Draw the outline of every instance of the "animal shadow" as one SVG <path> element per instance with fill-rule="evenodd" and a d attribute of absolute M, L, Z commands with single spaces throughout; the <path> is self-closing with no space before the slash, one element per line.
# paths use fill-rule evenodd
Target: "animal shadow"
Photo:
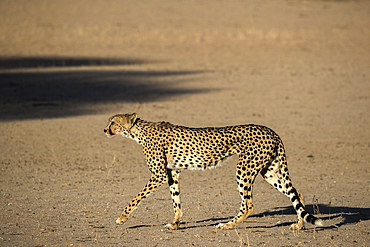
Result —
<path fill-rule="evenodd" d="M 334 207 L 329 205 L 321 204 L 316 204 L 314 205 L 306 205 L 306 211 L 319 217 L 324 221 L 324 227 L 320 227 L 321 230 L 328 229 L 338 228 L 344 225 L 358 223 L 362 221 L 370 220 L 370 208 L 350 207 Z M 188 229 L 206 227 L 216 227 L 220 223 L 226 223 L 234 217 L 232 216 L 228 217 L 221 217 L 204 219 L 196 221 L 188 222 L 181 222 L 180 229 Z M 270 211 L 266 211 L 258 214 L 254 214 L 250 215 L 244 224 L 248 224 L 248 219 L 256 219 L 266 217 L 275 217 L 283 215 L 296 215 L 296 213 L 292 206 L 285 207 L 277 207 Z M 277 224 L 271 225 L 265 225 L 261 224 L 260 226 L 252 225 L 254 226 L 246 226 L 246 228 L 272 228 L 288 226 L 296 222 L 289 221 L 285 222 L 279 222 Z M 142 224 L 140 225 L 135 225 L 128 228 L 130 229 L 152 227 L 156 225 L 154 224 L 150 225 L 146 224 Z M 325 221 L 335 219 L 340 217 L 342 220 L 334 225 L 325 224 Z"/>
<path fill-rule="evenodd" d="M 349 224 L 358 223 L 362 221 L 370 220 L 370 208 L 350 207 L 334 207 L 329 205 L 321 204 L 316 204 L 314 205 L 306 205 L 306 211 L 317 216 L 323 220 L 325 226 L 325 221 L 339 218 L 343 219 L 339 223 L 328 225 L 320 228 L 325 229 L 338 228 L 344 225 Z M 284 215 L 296 215 L 296 213 L 292 206 L 288 206 L 286 207 L 278 207 L 273 210 L 260 213 L 249 216 L 250 219 L 260 218 L 268 216 L 273 217 Z M 196 225 L 190 226 L 186 226 L 186 223 L 182 223 L 182 229 L 202 227 L 216 226 L 220 223 L 224 223 L 232 219 L 234 217 L 224 217 L 222 218 L 212 218 L 196 221 Z M 272 228 L 285 226 L 289 226 L 296 222 L 279 222 L 278 224 L 266 226 L 266 225 L 247 227 L 250 228 Z"/>

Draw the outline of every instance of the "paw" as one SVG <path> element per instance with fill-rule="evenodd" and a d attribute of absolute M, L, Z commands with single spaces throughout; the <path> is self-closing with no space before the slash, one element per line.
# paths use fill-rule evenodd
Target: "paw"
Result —
<path fill-rule="evenodd" d="M 121 215 L 121 216 L 117 218 L 116 223 L 116 224 L 120 224 L 120 225 L 126 222 L 128 218 L 124 216 Z"/>
<path fill-rule="evenodd" d="M 292 231 L 297 230 L 299 230 L 303 228 L 304 226 L 302 224 L 298 223 L 294 224 L 293 223 L 290 227 L 290 228 Z"/>
<path fill-rule="evenodd" d="M 230 229 L 234 228 L 234 225 L 230 223 L 225 223 L 227 224 L 221 223 L 220 222 L 217 226 L 217 228 L 222 229 Z"/>
<path fill-rule="evenodd" d="M 290 229 L 294 231 L 295 230 L 299 230 L 303 228 L 304 226 L 304 219 L 300 217 L 298 218 L 298 222 L 294 224 L 291 225 Z"/>
<path fill-rule="evenodd" d="M 166 228 L 172 230 L 177 230 L 179 227 L 179 223 L 170 223 L 166 225 Z"/>

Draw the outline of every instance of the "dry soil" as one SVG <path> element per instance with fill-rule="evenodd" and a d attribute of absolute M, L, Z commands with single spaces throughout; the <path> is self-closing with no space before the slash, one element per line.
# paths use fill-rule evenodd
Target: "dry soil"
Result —
<path fill-rule="evenodd" d="M 5 0 L 0 3 L 0 147 L 1 156 L 0 185 L 0 246 L 370 246 L 370 166 L 370 1 L 297 1 L 293 0 L 235 1 L 101 1 L 67 1 Z M 285 143 L 291 177 L 295 186 L 305 197 L 308 211 L 322 218 L 326 226 L 319 228 L 307 224 L 305 229 L 293 233 L 288 226 L 296 221 L 296 216 L 288 198 L 277 192 L 259 176 L 253 189 L 255 212 L 234 230 L 218 230 L 216 224 L 227 221 L 237 213 L 240 201 L 235 180 L 235 157 L 219 168 L 207 171 L 184 171 L 181 175 L 181 195 L 184 218 L 179 230 L 167 230 L 164 225 L 173 219 L 172 205 L 168 189 L 165 184 L 144 201 L 124 225 L 116 225 L 115 221 L 123 209 L 146 183 L 150 175 L 140 146 L 133 141 L 119 137 L 107 139 L 102 131 L 112 114 L 137 111 L 140 118 L 152 121 L 165 121 L 188 126 L 220 126 L 253 123 L 269 126 L 279 134 Z"/>

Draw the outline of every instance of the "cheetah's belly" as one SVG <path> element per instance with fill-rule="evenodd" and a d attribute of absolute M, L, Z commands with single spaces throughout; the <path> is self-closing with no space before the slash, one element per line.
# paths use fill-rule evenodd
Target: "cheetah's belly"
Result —
<path fill-rule="evenodd" d="M 169 155 L 171 154 L 167 155 L 167 167 L 168 169 L 179 170 L 203 170 L 209 168 L 214 168 L 220 165 L 228 158 L 233 154 L 231 154 L 221 155 L 208 158 L 206 157 L 208 156 L 203 156 L 196 154 L 191 154 L 185 155 L 178 157 L 175 155 Z"/>

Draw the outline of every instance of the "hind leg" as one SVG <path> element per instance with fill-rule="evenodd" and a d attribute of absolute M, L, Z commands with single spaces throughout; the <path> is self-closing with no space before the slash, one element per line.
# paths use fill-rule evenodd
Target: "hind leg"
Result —
<path fill-rule="evenodd" d="M 289 173 L 287 168 L 286 159 L 284 153 L 283 155 L 279 154 L 271 163 L 271 164 L 261 171 L 261 174 L 265 180 L 269 183 L 280 192 L 289 197 L 293 205 L 293 206 L 297 213 L 298 219 L 298 223 L 291 226 L 291 228 L 296 229 L 301 229 L 304 225 L 304 220 L 302 217 L 303 212 L 305 212 L 304 207 L 304 199 L 303 195 L 298 192 L 293 186 L 289 176 Z"/>
<path fill-rule="evenodd" d="M 239 213 L 232 220 L 227 223 L 221 223 L 216 227 L 223 229 L 231 229 L 248 217 L 254 210 L 253 206 L 252 197 L 252 186 L 256 176 L 258 174 L 257 165 L 253 159 L 247 159 L 246 156 L 240 156 L 239 161 L 237 166 L 236 175 L 239 191 L 242 200 Z"/>

